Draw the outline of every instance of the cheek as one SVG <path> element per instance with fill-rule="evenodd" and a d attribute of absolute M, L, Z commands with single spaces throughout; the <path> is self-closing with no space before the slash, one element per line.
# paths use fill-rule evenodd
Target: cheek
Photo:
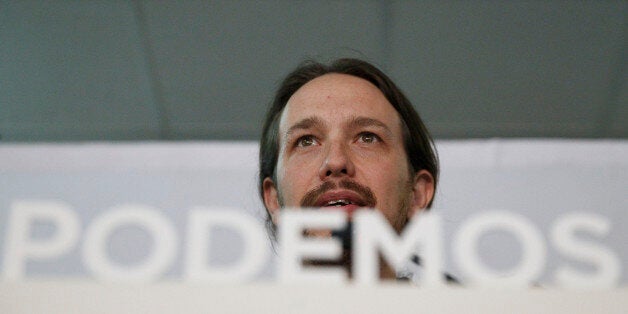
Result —
<path fill-rule="evenodd" d="M 301 199 L 308 190 L 309 184 L 313 175 L 311 169 L 305 165 L 299 163 L 293 162 L 283 167 L 278 167 L 277 177 L 279 189 L 278 189 L 285 206 L 298 206 Z"/>
<path fill-rule="evenodd" d="M 400 202 L 406 202 L 410 194 L 408 190 L 409 180 L 410 182 L 409 173 L 407 167 L 399 167 L 400 162 L 403 166 L 404 161 L 399 161 L 399 163 L 393 163 L 380 167 L 377 171 L 373 173 L 369 181 L 373 183 L 378 192 L 379 192 L 377 196 L 382 205 L 389 207 L 397 207 Z M 394 211 L 399 209 L 394 209 L 390 208 Z"/>

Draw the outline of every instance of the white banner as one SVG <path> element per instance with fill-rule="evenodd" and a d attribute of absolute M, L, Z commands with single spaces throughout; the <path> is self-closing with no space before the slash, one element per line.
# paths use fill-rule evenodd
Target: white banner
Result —
<path fill-rule="evenodd" d="M 257 192 L 257 143 L 170 143 L 47 144 L 0 144 L 0 278 L 8 282 L 53 278 L 107 281 L 149 282 L 201 278 L 211 282 L 275 280 L 276 255 L 262 230 L 265 214 Z M 441 163 L 442 175 L 433 212 L 440 216 L 443 234 L 445 270 L 468 284 L 494 274 L 520 271 L 537 285 L 547 287 L 594 284 L 606 287 L 626 284 L 625 265 L 628 258 L 627 198 L 628 176 L 628 141 L 504 140 L 478 140 L 474 141 L 441 141 L 437 143 Z"/>

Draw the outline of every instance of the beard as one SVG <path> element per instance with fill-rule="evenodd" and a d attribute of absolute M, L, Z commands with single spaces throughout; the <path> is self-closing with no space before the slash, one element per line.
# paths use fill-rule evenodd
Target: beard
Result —
<path fill-rule="evenodd" d="M 360 184 L 352 180 L 344 179 L 337 183 L 333 181 L 326 181 L 320 185 L 308 191 L 301 199 L 299 203 L 299 207 L 313 207 L 320 196 L 329 191 L 339 187 L 357 193 L 365 203 L 365 208 L 376 208 L 377 202 L 377 198 L 369 187 Z M 409 220 L 408 215 L 412 201 L 410 197 L 413 191 L 413 181 L 411 177 L 406 183 L 401 194 L 407 196 L 400 199 L 397 204 L 398 211 L 391 217 L 385 217 L 399 235 Z M 283 208 L 285 205 L 283 194 L 279 188 L 277 195 L 279 205 Z M 333 232 L 327 231 L 327 236 L 331 236 Z M 349 218 L 349 224 L 351 223 Z"/>
<path fill-rule="evenodd" d="M 343 229 L 335 230 L 304 230 L 305 237 L 312 237 L 325 238 L 334 237 L 342 243 L 342 253 L 339 259 L 335 260 L 323 260 L 307 259 L 303 261 L 304 265 L 323 267 L 338 266 L 345 268 L 351 279 L 352 275 L 352 253 L 353 231 L 353 224 L 350 218 L 347 224 Z M 327 181 L 316 187 L 310 190 L 304 195 L 299 203 L 301 207 L 313 207 L 320 196 L 329 191 L 340 187 L 357 193 L 369 208 L 375 208 L 377 203 L 377 198 L 369 187 L 360 184 L 352 180 L 344 179 L 337 183 L 333 181 Z M 397 206 L 398 210 L 393 217 L 385 217 L 399 235 L 409 220 L 408 215 L 411 204 L 411 199 L 410 195 L 413 190 L 413 184 L 412 179 L 406 182 L 402 195 L 406 196 L 399 200 Z M 390 267 L 380 258 L 380 274 L 391 273 Z M 284 208 L 284 200 L 282 193 L 278 192 L 278 201 L 280 206 Z"/>

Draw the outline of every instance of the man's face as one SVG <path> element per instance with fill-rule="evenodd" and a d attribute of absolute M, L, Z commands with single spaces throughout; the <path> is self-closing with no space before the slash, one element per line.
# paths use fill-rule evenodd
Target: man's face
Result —
<path fill-rule="evenodd" d="M 427 171 L 423 170 L 415 174 L 410 171 L 402 134 L 402 123 L 399 115 L 380 90 L 367 81 L 353 76 L 341 74 L 327 74 L 308 82 L 292 95 L 282 113 L 279 125 L 279 155 L 276 170 L 277 183 L 266 177 L 263 186 L 265 203 L 276 223 L 280 207 L 317 207 L 346 211 L 349 215 L 357 208 L 368 207 L 377 208 L 397 231 L 401 230 L 410 216 L 420 208 L 425 208 L 433 196 L 433 178 Z"/>

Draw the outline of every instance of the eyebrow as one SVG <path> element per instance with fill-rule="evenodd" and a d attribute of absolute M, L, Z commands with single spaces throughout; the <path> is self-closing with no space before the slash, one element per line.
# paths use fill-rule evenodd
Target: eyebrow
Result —
<path fill-rule="evenodd" d="M 364 117 L 355 117 L 348 125 L 360 127 L 371 126 L 376 126 L 381 128 L 388 129 L 388 127 L 382 122 L 376 119 Z"/>
<path fill-rule="evenodd" d="M 381 129 L 389 135 L 392 135 L 392 132 L 388 126 L 384 123 L 376 119 L 365 117 L 355 117 L 348 123 L 348 127 L 352 128 L 367 127 L 376 127 Z M 285 134 L 287 139 L 294 133 L 298 130 L 307 130 L 316 127 L 323 126 L 323 128 L 326 124 L 323 120 L 317 117 L 313 116 L 301 120 L 295 124 L 291 126 Z"/>
<path fill-rule="evenodd" d="M 392 132 L 388 126 L 384 123 L 376 119 L 364 117 L 356 117 L 348 124 L 352 127 L 367 127 L 372 126 L 380 128 L 390 135 L 392 134 Z"/>
<path fill-rule="evenodd" d="M 290 137 L 291 134 L 298 130 L 305 130 L 310 129 L 316 126 L 324 126 L 325 122 L 319 118 L 312 116 L 314 117 L 309 117 L 301 120 L 295 124 L 291 126 L 285 134 L 286 134 L 286 138 Z"/>

